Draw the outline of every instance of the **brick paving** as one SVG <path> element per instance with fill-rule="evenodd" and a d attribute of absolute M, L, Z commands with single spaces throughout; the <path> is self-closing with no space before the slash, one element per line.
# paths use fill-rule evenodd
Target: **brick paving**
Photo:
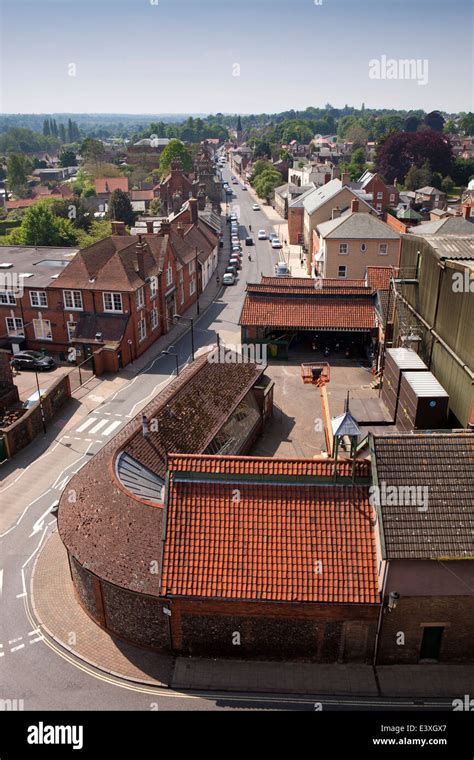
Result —
<path fill-rule="evenodd" d="M 80 659 L 101 670 L 128 680 L 156 686 L 165 686 L 169 685 L 173 668 L 173 656 L 148 651 L 127 644 L 111 636 L 93 622 L 78 603 L 70 576 L 66 551 L 57 532 L 53 532 L 39 555 L 33 571 L 31 586 L 31 595 L 33 611 L 43 630 L 60 645 Z"/>
<path fill-rule="evenodd" d="M 77 602 L 70 577 L 66 553 L 56 531 L 46 543 L 36 561 L 31 584 L 34 615 L 45 632 L 59 644 L 80 659 L 101 670 L 124 679 L 155 686 L 167 686 L 177 689 L 187 689 L 306 694 L 364 697 L 386 697 L 420 699 L 461 698 L 474 692 L 474 666 L 465 664 L 438 664 L 383 666 L 377 666 L 377 681 L 371 665 L 229 660 L 178 657 L 174 658 L 168 654 L 148 651 L 125 644 L 106 633 L 89 618 Z M 71 645 L 71 633 L 75 634 L 75 643 Z"/>

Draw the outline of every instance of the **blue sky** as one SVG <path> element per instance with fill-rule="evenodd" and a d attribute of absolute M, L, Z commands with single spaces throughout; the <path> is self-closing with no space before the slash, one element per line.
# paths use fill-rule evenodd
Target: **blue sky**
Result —
<path fill-rule="evenodd" d="M 1 108 L 2 112 L 107 112 L 138 113 L 225 112 L 238 113 L 272 112 L 328 103 L 340 108 L 345 104 L 370 107 L 439 109 L 448 111 L 473 110 L 472 2 L 466 0 L 323 0 L 321 5 L 309 0 L 2 0 Z M 370 59 L 391 58 L 428 60 L 428 83 L 423 86 L 412 80 L 375 80 L 368 77 Z M 70 63 L 76 66 L 76 76 L 70 76 Z"/>

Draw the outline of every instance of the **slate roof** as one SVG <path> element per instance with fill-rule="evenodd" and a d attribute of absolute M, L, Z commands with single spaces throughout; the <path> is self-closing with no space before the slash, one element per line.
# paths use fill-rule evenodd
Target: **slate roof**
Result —
<path fill-rule="evenodd" d="M 386 555 L 390 559 L 459 559 L 474 558 L 474 432 L 447 432 L 378 436 L 374 436 L 375 464 L 379 486 L 383 481 L 388 486 L 404 487 L 415 486 L 427 489 L 427 510 L 421 511 L 411 504 L 391 505 L 388 495 L 381 507 L 382 521 Z"/>
<path fill-rule="evenodd" d="M 129 317 L 129 315 L 113 314 L 83 314 L 79 316 L 75 332 L 75 340 L 85 340 L 94 342 L 98 332 L 102 335 L 100 343 L 120 342 L 124 334 Z"/>
<path fill-rule="evenodd" d="M 322 237 L 330 239 L 372 239 L 376 240 L 380 239 L 399 240 L 401 235 L 386 224 L 371 214 L 358 212 L 350 212 L 339 217 L 320 224 L 316 228 Z"/>
<path fill-rule="evenodd" d="M 352 485 L 295 484 L 286 482 L 272 483 L 269 479 L 243 482 L 230 471 L 231 462 L 221 457 L 209 457 L 209 472 L 193 479 L 195 457 L 170 457 L 170 481 L 161 591 L 162 595 L 247 600 L 375 604 L 378 599 L 375 541 L 366 486 Z M 260 468 L 273 467 L 274 459 L 262 459 Z M 219 474 L 214 474 L 214 458 L 219 460 Z M 249 470 L 254 471 L 255 459 L 249 458 Z M 241 467 L 246 470 L 246 458 L 241 458 Z"/>
<path fill-rule="evenodd" d="M 420 224 L 416 228 L 416 235 L 420 236 L 429 235 L 452 235 L 456 234 L 465 236 L 474 235 L 474 224 L 463 217 L 450 216 L 443 219 L 435 221 Z"/>

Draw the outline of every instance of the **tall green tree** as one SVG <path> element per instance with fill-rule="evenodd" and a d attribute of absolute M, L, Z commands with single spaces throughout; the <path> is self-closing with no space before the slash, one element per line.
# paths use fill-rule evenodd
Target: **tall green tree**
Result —
<path fill-rule="evenodd" d="M 112 192 L 109 202 L 108 218 L 111 220 L 124 222 L 127 226 L 133 226 L 135 219 L 135 214 L 128 195 L 120 189 L 117 189 Z"/>
<path fill-rule="evenodd" d="M 171 139 L 170 141 L 161 154 L 160 159 L 160 173 L 163 175 L 168 172 L 172 161 L 177 160 L 181 161 L 183 171 L 188 172 L 192 170 L 192 159 L 191 154 L 184 144 L 179 139 Z"/>
<path fill-rule="evenodd" d="M 27 197 L 28 193 L 28 182 L 27 178 L 28 166 L 28 161 L 25 156 L 14 154 L 9 157 L 7 163 L 7 181 L 9 189 L 16 195 L 20 197 Z"/>
<path fill-rule="evenodd" d="M 40 202 L 27 209 L 23 218 L 21 226 L 15 232 L 19 244 L 31 246 L 75 245 L 77 241 L 77 236 L 70 220 L 61 218 L 56 218 L 52 212 L 47 202 Z"/>
<path fill-rule="evenodd" d="M 45 119 L 43 123 L 43 135 L 49 137 L 51 133 L 50 131 L 50 127 L 48 119 Z"/>

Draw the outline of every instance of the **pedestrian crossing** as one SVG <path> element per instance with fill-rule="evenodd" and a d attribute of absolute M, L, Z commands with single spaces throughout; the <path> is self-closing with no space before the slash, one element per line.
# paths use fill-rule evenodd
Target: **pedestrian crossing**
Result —
<path fill-rule="evenodd" d="M 101 418 L 95 415 L 91 415 L 86 418 L 79 426 L 72 431 L 73 435 L 66 435 L 62 438 L 69 439 L 90 441 L 93 439 L 88 436 L 94 436 L 95 439 L 100 441 L 111 436 L 123 422 L 122 418 L 113 420 L 109 417 Z M 76 434 L 83 434 L 88 437 L 80 436 Z"/>

